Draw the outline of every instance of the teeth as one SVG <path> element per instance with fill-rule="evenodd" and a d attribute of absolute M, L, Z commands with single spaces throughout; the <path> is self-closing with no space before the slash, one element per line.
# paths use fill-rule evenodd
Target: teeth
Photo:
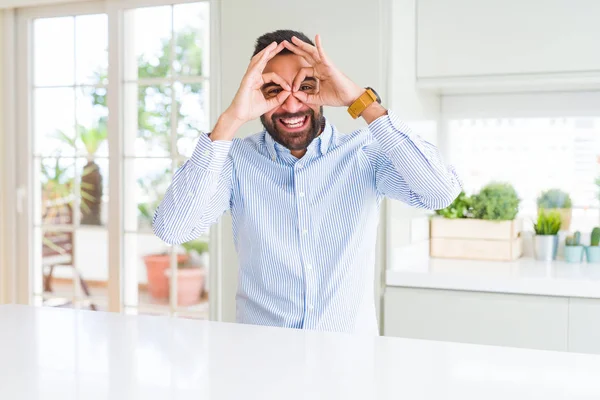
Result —
<path fill-rule="evenodd" d="M 297 127 L 294 125 L 296 125 L 300 126 L 304 121 L 305 118 L 303 117 L 298 117 L 296 118 L 282 119 L 282 122 L 287 125 Z"/>

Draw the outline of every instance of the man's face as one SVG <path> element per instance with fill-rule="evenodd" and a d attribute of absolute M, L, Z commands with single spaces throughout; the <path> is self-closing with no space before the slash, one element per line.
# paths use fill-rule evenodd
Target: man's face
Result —
<path fill-rule="evenodd" d="M 274 140 L 292 151 L 305 150 L 309 145 L 320 133 L 322 125 L 323 115 L 322 107 L 316 106 L 310 106 L 301 102 L 291 94 L 282 105 L 261 116 L 261 121 L 264 127 Z M 311 66 L 301 57 L 294 54 L 285 54 L 276 56 L 268 62 L 263 73 L 273 72 L 277 74 L 291 86 L 301 68 Z M 275 96 L 283 90 L 279 85 L 273 83 L 263 86 L 263 93 L 267 99 Z M 299 86 L 301 90 L 313 95 L 317 90 L 317 83 L 314 79 L 309 77 Z"/>

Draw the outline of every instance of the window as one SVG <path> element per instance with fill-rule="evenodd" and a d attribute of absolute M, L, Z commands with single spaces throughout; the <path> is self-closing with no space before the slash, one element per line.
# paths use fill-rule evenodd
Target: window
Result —
<path fill-rule="evenodd" d="M 34 195 L 33 208 L 33 294 L 42 304 L 63 305 L 70 303 L 95 309 L 107 308 L 106 292 L 96 288 L 108 277 L 108 239 L 106 210 L 109 199 L 107 127 L 108 110 L 106 106 L 108 51 L 108 27 L 106 14 L 83 15 L 33 19 L 32 24 L 32 90 L 31 128 L 33 135 L 30 151 L 33 167 L 31 174 Z"/>
<path fill-rule="evenodd" d="M 176 3 L 132 8 L 140 2 L 119 2 L 108 14 L 104 2 L 25 9 L 18 12 L 20 58 L 19 63 L 20 150 L 23 159 L 29 161 L 18 183 L 33 195 L 29 210 L 20 216 L 19 251 L 28 254 L 29 297 L 34 304 L 66 306 L 188 316 L 198 318 L 208 318 L 208 236 L 180 246 L 167 246 L 152 234 L 151 218 L 171 179 L 173 171 L 184 163 L 194 147 L 199 132 L 210 128 L 210 18 L 208 2 L 182 0 Z M 111 297 L 119 299 L 118 307 L 111 306 Z M 124 219 L 120 225 L 110 223 L 120 216 Z M 120 256 L 110 259 L 111 248 Z M 110 264 L 120 259 L 117 269 Z M 119 44 L 109 49 L 109 43 Z"/>
<path fill-rule="evenodd" d="M 129 9 L 124 14 L 125 41 L 124 66 L 124 166 L 125 170 L 124 191 L 125 242 L 124 253 L 126 267 L 137 266 L 137 268 L 126 268 L 124 275 L 124 304 L 127 308 L 140 306 L 152 309 L 179 310 L 180 306 L 203 313 L 208 311 L 206 303 L 199 298 L 190 302 L 183 291 L 192 283 L 204 283 L 206 275 L 195 277 L 191 274 L 204 274 L 200 269 L 178 269 L 177 265 L 192 263 L 207 264 L 206 258 L 194 260 L 198 252 L 187 253 L 186 249 L 206 247 L 207 238 L 201 238 L 180 248 L 169 248 L 151 232 L 151 219 L 171 180 L 172 174 L 191 154 L 199 131 L 207 131 L 209 127 L 209 87 L 208 2 Z M 179 300 L 172 298 L 169 305 L 169 292 L 179 294 Z M 169 278 L 178 272 L 178 279 L 174 282 Z"/>
<path fill-rule="evenodd" d="M 524 117 L 528 111 L 522 109 L 517 116 L 502 107 L 508 102 L 499 100 L 489 102 L 490 109 L 475 118 L 461 118 L 468 115 L 467 109 L 462 110 L 460 118 L 448 118 L 446 145 L 448 159 L 456 168 L 464 182 L 465 191 L 469 194 L 476 192 L 483 186 L 493 180 L 507 181 L 513 184 L 521 199 L 520 215 L 530 222 L 537 214 L 536 200 L 542 191 L 551 188 L 559 188 L 569 193 L 573 202 L 573 217 L 571 229 L 587 232 L 600 224 L 599 186 L 595 183 L 600 174 L 600 116 L 590 116 L 586 111 L 578 116 L 576 110 L 569 110 L 569 99 L 564 99 L 565 116 L 560 116 L 560 108 L 550 116 L 538 116 L 539 112 L 532 111 L 533 117 Z M 539 104 L 544 98 L 539 95 L 531 100 L 532 104 Z M 526 224 L 526 229 L 532 229 L 531 224 Z M 490 118 L 495 113 L 501 117 Z M 455 108 L 448 106 L 455 113 Z"/>

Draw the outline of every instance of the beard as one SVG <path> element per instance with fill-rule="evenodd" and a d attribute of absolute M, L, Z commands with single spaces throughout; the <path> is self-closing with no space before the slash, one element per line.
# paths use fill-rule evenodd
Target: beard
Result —
<path fill-rule="evenodd" d="M 264 115 L 260 117 L 262 123 L 267 132 L 270 134 L 274 141 L 292 151 L 306 150 L 310 144 L 321 132 L 324 120 L 322 105 L 317 113 L 312 109 L 297 113 L 286 113 L 272 114 L 270 121 Z M 295 117 L 309 117 L 308 125 L 302 131 L 294 132 L 287 132 L 281 125 L 280 119 L 294 118 Z"/>

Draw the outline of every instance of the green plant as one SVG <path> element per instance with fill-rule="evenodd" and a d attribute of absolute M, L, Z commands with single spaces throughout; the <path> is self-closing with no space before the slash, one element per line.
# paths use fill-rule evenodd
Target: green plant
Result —
<path fill-rule="evenodd" d="M 574 235 L 567 236 L 565 243 L 566 246 L 578 246 L 580 245 L 580 241 L 581 235 L 579 231 L 578 231 L 574 233 Z"/>
<path fill-rule="evenodd" d="M 539 208 L 552 209 L 558 208 L 559 209 L 567 209 L 572 207 L 572 201 L 569 194 L 559 189 L 554 188 L 545 191 L 541 193 L 537 200 L 537 205 Z"/>
<path fill-rule="evenodd" d="M 100 172 L 100 168 L 94 159 L 95 155 L 101 146 L 107 139 L 108 132 L 106 118 L 102 116 L 94 126 L 88 127 L 78 124 L 76 128 L 77 133 L 75 137 L 71 137 L 62 131 L 58 131 L 52 136 L 75 150 L 76 152 L 80 141 L 87 153 L 87 163 L 83 168 L 81 175 L 80 189 L 81 201 L 81 223 L 85 225 L 101 225 L 101 209 L 103 192 L 103 188 L 102 184 L 103 178 Z"/>
<path fill-rule="evenodd" d="M 492 182 L 484 187 L 480 192 L 472 197 L 472 209 L 473 217 L 478 219 L 493 220 L 513 220 L 517 216 L 519 208 L 520 200 L 514 188 L 511 184 L 502 182 Z"/>
<path fill-rule="evenodd" d="M 188 253 L 194 251 L 199 254 L 197 255 L 202 255 L 203 253 L 208 252 L 209 247 L 208 243 L 199 239 L 197 239 L 189 242 L 183 243 L 182 246 Z"/>
<path fill-rule="evenodd" d="M 599 246 L 600 244 L 600 227 L 594 227 L 591 234 L 591 240 L 590 242 L 591 246 Z"/>
<path fill-rule="evenodd" d="M 534 223 L 534 230 L 537 235 L 555 235 L 559 232 L 561 225 L 561 216 L 559 212 L 555 211 L 547 212 L 541 209 L 538 214 L 537 223 Z"/>
<path fill-rule="evenodd" d="M 469 217 L 471 208 L 471 198 L 462 191 L 455 200 L 447 207 L 443 209 L 435 211 L 436 214 L 450 219 L 465 218 Z"/>
<path fill-rule="evenodd" d="M 209 244 L 201 239 L 197 239 L 184 243 L 181 245 L 185 250 L 189 257 L 185 262 L 178 263 L 178 268 L 196 268 L 200 266 L 194 263 L 191 256 L 195 252 L 198 256 L 208 252 L 209 248 Z"/>

